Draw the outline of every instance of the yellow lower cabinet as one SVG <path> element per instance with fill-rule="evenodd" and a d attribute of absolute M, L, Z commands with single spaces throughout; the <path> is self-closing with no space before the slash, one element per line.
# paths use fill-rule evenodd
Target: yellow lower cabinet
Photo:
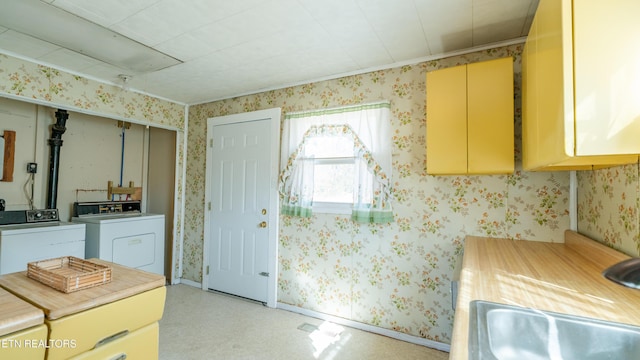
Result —
<path fill-rule="evenodd" d="M 157 322 L 120 337 L 116 337 L 111 341 L 107 342 L 89 351 L 71 358 L 73 360 L 138 360 L 149 360 L 158 359 L 159 355 L 159 326 Z"/>
<path fill-rule="evenodd" d="M 45 320 L 50 329 L 49 340 L 53 345 L 60 344 L 60 346 L 52 346 L 48 349 L 47 356 L 48 360 L 66 359 L 94 349 L 97 345 L 114 341 L 126 334 L 132 334 L 137 330 L 160 320 L 163 314 L 166 291 L 166 287 L 160 287 L 104 305 L 83 311 L 54 320 Z"/>
<path fill-rule="evenodd" d="M 15 360 L 28 360 L 45 359 L 45 354 L 47 346 L 47 326 L 43 324 L 19 331 L 0 337 L 0 359 Z"/>

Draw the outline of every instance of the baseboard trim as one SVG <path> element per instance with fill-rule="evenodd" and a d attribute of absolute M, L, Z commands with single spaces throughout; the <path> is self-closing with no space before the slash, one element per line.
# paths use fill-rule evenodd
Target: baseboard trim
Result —
<path fill-rule="evenodd" d="M 450 345 L 395 331 L 363 323 L 342 318 L 286 304 L 278 302 L 276 308 L 292 312 L 342 325 L 348 326 L 356 329 L 374 333 L 396 339 L 446 352 L 450 352 Z"/>
<path fill-rule="evenodd" d="M 202 285 L 201 283 L 186 279 L 181 278 L 180 280 L 179 278 L 177 283 L 186 285 L 202 289 Z"/>

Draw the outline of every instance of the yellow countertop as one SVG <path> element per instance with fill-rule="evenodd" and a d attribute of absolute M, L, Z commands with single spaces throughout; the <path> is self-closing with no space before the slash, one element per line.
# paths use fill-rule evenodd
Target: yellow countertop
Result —
<path fill-rule="evenodd" d="M 605 279 L 601 274 L 604 269 L 629 257 L 575 232 L 565 231 L 565 243 L 554 243 L 487 238 L 468 236 L 465 240 L 463 262 L 456 307 L 450 359 L 468 359 L 469 302 L 473 300 L 483 300 L 599 319 L 636 325 L 640 325 L 640 290 L 627 288 Z"/>

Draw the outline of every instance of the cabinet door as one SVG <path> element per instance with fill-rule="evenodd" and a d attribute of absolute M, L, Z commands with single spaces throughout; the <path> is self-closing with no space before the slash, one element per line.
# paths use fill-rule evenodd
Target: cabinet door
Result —
<path fill-rule="evenodd" d="M 427 73 L 426 79 L 427 107 L 426 145 L 427 163 L 427 174 L 463 174 L 467 172 L 467 143 L 466 66 L 457 66 Z"/>
<path fill-rule="evenodd" d="M 538 8 L 523 52 L 523 169 L 528 170 L 585 170 L 597 166 L 608 166 L 638 162 L 637 155 L 615 155 L 633 152 L 633 144 L 640 144 L 634 140 L 640 132 L 640 121 L 632 121 L 633 116 L 620 116 L 623 112 L 632 113 L 636 111 L 617 103 L 627 96 L 634 96 L 639 92 L 630 90 L 634 81 L 623 81 L 628 91 L 610 91 L 620 84 L 620 72 L 626 72 L 622 77 L 629 79 L 636 77 L 635 84 L 640 84 L 640 70 L 626 71 L 637 68 L 640 61 L 633 53 L 640 54 L 635 48 L 620 43 L 634 37 L 627 34 L 637 32 L 640 27 L 636 25 L 626 26 L 635 9 L 640 8 L 635 2 L 613 5 L 609 1 L 604 5 L 597 1 L 540 0 Z M 620 11 L 626 15 L 618 17 L 610 15 L 602 16 L 611 11 Z M 640 110 L 640 101 L 633 100 L 626 103 Z M 609 33 L 618 34 L 610 37 Z M 626 55 L 619 54 L 628 51 Z"/>
<path fill-rule="evenodd" d="M 468 141 L 468 174 L 489 174 L 512 173 L 514 169 L 514 139 L 513 62 L 512 57 L 468 64 L 467 69 L 467 96 L 468 112 L 467 119 Z"/>
<path fill-rule="evenodd" d="M 637 43 L 640 38 L 640 23 L 637 18 L 640 13 L 640 1 L 618 0 L 607 1 L 591 0 L 573 1 L 573 25 L 575 88 L 575 99 L 576 155 L 627 154 L 640 154 L 640 75 L 640 50 Z"/>
<path fill-rule="evenodd" d="M 573 126 L 568 127 L 564 120 L 567 116 L 572 117 L 572 81 L 570 64 L 571 60 L 570 46 L 570 39 L 565 39 L 566 27 L 570 25 L 570 14 L 565 13 L 571 9 L 563 8 L 565 1 L 545 0 L 540 5 L 536 18 L 537 24 L 537 66 L 535 75 L 537 76 L 537 88 L 538 116 L 536 120 L 538 125 L 537 150 L 543 164 L 548 165 L 550 159 L 562 159 L 573 154 Z"/>
<path fill-rule="evenodd" d="M 537 69 L 537 21 L 534 17 L 522 54 L 522 154 L 522 162 L 525 169 L 532 168 L 537 158 L 537 150 L 536 141 L 538 137 L 537 124 L 537 79 L 536 75 Z"/>
<path fill-rule="evenodd" d="M 47 326 L 43 324 L 8 334 L 0 337 L 0 359 L 23 360 L 45 359 L 45 352 L 46 348 L 41 344 L 47 344 Z"/>

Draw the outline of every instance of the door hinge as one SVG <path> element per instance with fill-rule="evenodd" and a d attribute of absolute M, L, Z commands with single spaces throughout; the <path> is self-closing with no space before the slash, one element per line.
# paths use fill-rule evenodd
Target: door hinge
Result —
<path fill-rule="evenodd" d="M 214 142 L 213 137 L 211 140 L 210 138 L 209 144 L 210 142 L 210 147 L 213 148 L 214 144 Z"/>
<path fill-rule="evenodd" d="M 209 265 L 207 265 L 206 270 L 206 275 L 209 275 Z"/>
<path fill-rule="evenodd" d="M 259 274 L 260 276 L 269 277 L 269 273 L 267 272 L 260 272 Z"/>
<path fill-rule="evenodd" d="M 212 202 L 208 202 L 208 211 L 211 211 L 212 208 L 211 203 Z"/>

